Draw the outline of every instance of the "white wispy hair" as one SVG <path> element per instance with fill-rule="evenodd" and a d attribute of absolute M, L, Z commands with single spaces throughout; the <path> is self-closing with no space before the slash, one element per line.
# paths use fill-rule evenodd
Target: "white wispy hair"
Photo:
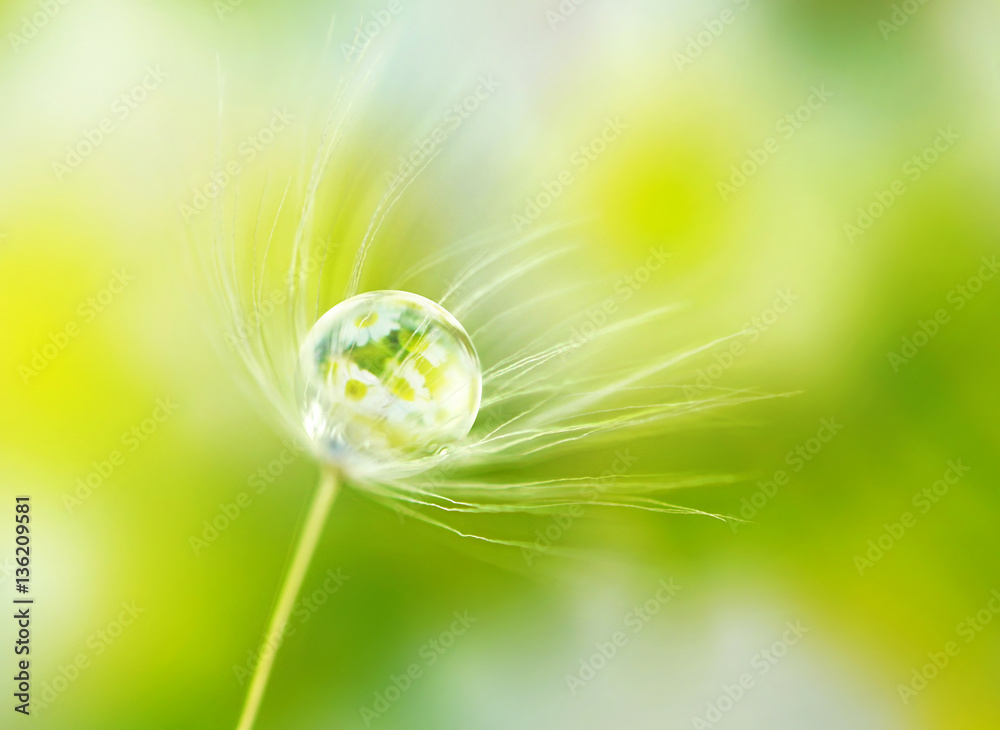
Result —
<path fill-rule="evenodd" d="M 582 334 L 585 315 L 608 298 L 600 280 L 573 263 L 583 250 L 575 242 L 579 223 L 488 230 L 434 250 L 402 269 L 383 264 L 405 260 L 410 252 L 386 225 L 413 184 L 437 157 L 440 147 L 389 179 L 352 164 L 357 152 L 348 139 L 366 125 L 360 110 L 377 64 L 368 60 L 365 46 L 344 74 L 320 129 L 311 166 L 265 184 L 257 207 L 243 205 L 238 187 L 216 198 L 209 244 L 195 248 L 223 323 L 227 348 L 241 361 L 258 397 L 278 427 L 303 445 L 322 467 L 323 476 L 273 613 L 264 646 L 283 631 L 338 487 L 342 484 L 413 517 L 468 537 L 530 549 L 530 544 L 460 529 L 447 518 L 468 514 L 544 513 L 582 505 L 617 507 L 664 513 L 704 513 L 664 500 L 670 490 L 731 482 L 731 474 L 589 473 L 558 470 L 555 476 L 540 477 L 584 452 L 588 463 L 611 463 L 621 451 L 640 440 L 662 437 L 704 412 L 765 397 L 757 393 L 709 387 L 693 391 L 682 381 L 694 360 L 729 337 L 692 347 L 670 342 L 668 323 L 684 310 L 677 304 L 644 309 L 624 307 Z M 469 333 L 483 364 L 483 399 L 475 426 L 464 440 L 406 470 L 417 475 L 404 478 L 351 472 L 349 465 L 329 462 L 329 454 L 306 434 L 300 408 L 299 353 L 311 328 L 329 308 L 366 290 L 373 264 L 379 262 L 380 289 L 409 290 L 434 300 L 453 314 Z M 273 663 L 274 650 L 262 655 L 249 690 L 238 730 L 252 728 Z"/>
<path fill-rule="evenodd" d="M 656 437 L 699 413 L 764 397 L 754 392 L 704 387 L 695 398 L 674 373 L 689 373 L 690 362 L 729 337 L 682 349 L 670 344 L 668 320 L 684 310 L 677 304 L 617 315 L 582 337 L 577 330 L 582 317 L 604 298 L 588 301 L 586 290 L 606 292 L 595 279 L 567 276 L 565 261 L 579 255 L 572 224 L 539 225 L 527 231 L 489 230 L 432 252 L 380 288 L 403 289 L 419 284 L 420 293 L 447 308 L 464 324 L 484 362 L 483 399 L 478 421 L 467 439 L 412 469 L 423 473 L 405 479 L 341 473 L 343 483 L 422 520 L 455 530 L 432 513 L 499 513 L 541 511 L 581 504 L 612 506 L 669 513 L 699 512 L 662 500 L 668 490 L 733 481 L 730 475 L 655 474 L 579 475 L 537 481 L 527 474 L 542 460 L 561 460 L 573 452 L 606 450 L 609 463 L 616 451 L 638 440 Z M 358 109 L 376 68 L 361 51 L 342 80 L 324 122 L 309 172 L 267 186 L 252 218 L 242 222 L 238 190 L 214 207 L 212 244 L 198 249 L 227 332 L 226 342 L 245 367 L 275 422 L 323 463 L 327 456 L 307 435 L 302 422 L 297 378 L 299 349 L 312 325 L 329 307 L 364 290 L 366 268 L 375 257 L 397 258 L 393 239 L 379 239 L 385 223 L 412 184 L 437 156 L 428 155 L 406 175 L 386 182 L 384 177 L 352 173 L 348 166 L 338 165 L 352 130 L 359 128 Z M 349 239 L 337 232 L 346 205 L 375 195 L 362 236 Z M 522 469 L 523 479 L 508 482 L 490 476 L 499 470 L 508 475 Z M 645 356 L 636 344 L 655 342 L 657 352 Z M 608 355 L 623 352 L 638 353 L 634 359 Z"/>

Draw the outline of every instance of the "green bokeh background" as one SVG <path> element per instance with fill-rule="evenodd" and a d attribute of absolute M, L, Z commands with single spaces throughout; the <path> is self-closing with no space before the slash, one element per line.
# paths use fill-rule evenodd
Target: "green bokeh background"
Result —
<path fill-rule="evenodd" d="M 968 642 L 959 624 L 987 607 L 999 587 L 996 368 L 1000 279 L 989 280 L 957 310 L 955 294 L 999 249 L 1000 201 L 1000 5 L 984 0 L 913 3 L 908 21 L 887 33 L 892 3 L 752 1 L 748 4 L 588 0 L 554 24 L 558 2 L 405 2 L 377 45 L 387 51 L 350 154 L 369 184 L 485 72 L 502 83 L 395 211 L 372 270 L 372 282 L 391 281 L 396 250 L 415 259 L 475 230 L 505 223 L 612 117 L 628 129 L 545 214 L 548 222 L 583 217 L 581 255 L 563 275 L 630 274 L 661 245 L 671 259 L 640 293 L 650 306 L 684 300 L 688 307 L 664 337 L 693 344 L 734 333 L 787 289 L 799 298 L 716 383 L 792 395 L 690 420 L 660 437 L 622 445 L 638 457 L 641 472 L 737 473 L 737 484 L 669 495 L 681 504 L 735 517 L 779 468 L 792 477 L 737 529 L 715 519 L 590 510 L 560 538 L 581 557 L 527 560 L 516 550 L 470 541 L 398 515 L 349 490 L 338 500 L 305 587 L 310 595 L 337 569 L 351 578 L 283 644 L 259 728 L 365 728 L 361 713 L 464 611 L 478 621 L 376 721 L 379 728 L 690 728 L 795 620 L 810 630 L 714 727 L 988 730 L 1000 726 L 1000 623 L 988 624 Z M 6 688 L 0 726 L 115 730 L 235 727 L 244 689 L 234 671 L 257 646 L 318 472 L 305 458 L 296 459 L 259 495 L 248 480 L 282 454 L 283 441 L 240 382 L 184 262 L 185 231 L 177 208 L 211 172 L 217 132 L 218 66 L 226 76 L 225 150 L 261 128 L 275 106 L 292 109 L 298 124 L 247 171 L 248 188 L 303 152 L 312 111 L 329 103 L 354 25 L 388 3 L 244 2 L 222 13 L 208 0 L 17 2 L 0 5 L 0 320 L 0 498 L 11 512 L 15 493 L 33 496 L 34 687 L 62 687 L 50 707 L 29 719 L 14 715 Z M 63 181 L 52 167 L 154 64 L 168 77 Z M 669 577 L 683 589 L 575 695 L 565 681 Z M 179 408 L 81 505 L 64 499 L 165 397 Z M 197 557 L 189 539 L 246 490 L 253 502 Z M 726 201 L 716 185 L 772 136 L 780 148 Z M 903 703 L 898 688 L 952 640 L 961 650 L 918 695 Z M 815 85 L 834 94 L 789 140 L 776 133 L 777 121 L 807 101 Z M 843 429 L 799 471 L 792 472 L 785 455 L 815 435 L 825 417 Z M 862 236 L 844 231 L 897 178 L 907 189 Z M 908 511 L 917 522 L 864 572 L 855 561 Z M 19 370 L 72 320 L 81 330 L 35 377 Z M 914 181 L 903 166 L 933 143 L 942 127 L 960 138 Z M 676 56 L 726 8 L 733 18 L 690 65 L 680 68 Z M 941 308 L 950 320 L 903 365 L 889 359 Z M 912 501 L 959 460 L 970 470 L 924 513 Z M 81 309 L 121 269 L 135 279 L 90 321 Z M 529 535 L 552 521 L 479 522 L 478 532 Z M 12 597 L 12 528 L 0 532 L 3 597 Z M 100 639 L 126 602 L 142 611 L 112 642 Z M 47 21 L 25 44 L 10 40 L 44 5 Z M 3 667 L 13 669 L 13 621 L 1 623 Z M 57 680 L 81 653 L 91 664 L 67 683 Z M 600 474 L 607 457 L 583 454 L 576 462 Z M 320 60 L 330 18 L 336 13 L 329 58 Z M 717 362 L 709 353 L 679 383 Z M 359 194 L 360 219 L 372 202 Z"/>

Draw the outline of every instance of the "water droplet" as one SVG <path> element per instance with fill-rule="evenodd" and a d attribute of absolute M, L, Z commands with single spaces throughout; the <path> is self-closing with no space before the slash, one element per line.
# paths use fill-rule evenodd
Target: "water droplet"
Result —
<path fill-rule="evenodd" d="M 300 351 L 302 410 L 306 430 L 333 463 L 356 475 L 396 477 L 417 473 L 433 466 L 433 457 L 467 436 L 474 423 L 481 403 L 482 375 L 479 358 L 463 326 L 444 308 L 422 296 L 398 291 L 381 291 L 359 295 L 339 303 L 320 318 L 310 331 Z"/>

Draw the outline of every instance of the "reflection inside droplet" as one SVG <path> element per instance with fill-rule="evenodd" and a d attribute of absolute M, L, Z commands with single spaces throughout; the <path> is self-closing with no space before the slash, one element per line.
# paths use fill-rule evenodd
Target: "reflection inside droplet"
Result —
<path fill-rule="evenodd" d="M 468 335 L 455 318 L 442 307 L 421 296 L 399 291 L 381 291 L 356 296 L 333 307 L 315 323 L 299 352 L 303 418 L 307 432 L 335 464 L 352 473 L 362 475 L 399 476 L 420 472 L 433 464 L 432 457 L 466 436 L 474 424 L 481 401 L 482 375 L 479 359 Z"/>

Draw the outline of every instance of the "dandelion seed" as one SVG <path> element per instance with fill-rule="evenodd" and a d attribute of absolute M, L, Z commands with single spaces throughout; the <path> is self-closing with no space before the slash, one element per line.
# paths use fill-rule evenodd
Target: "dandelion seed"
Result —
<path fill-rule="evenodd" d="M 452 514 L 536 514 L 583 504 L 667 513 L 705 514 L 658 499 L 666 490 L 730 482 L 730 475 L 624 474 L 610 482 L 598 475 L 571 474 L 540 480 L 530 474 L 492 479 L 482 476 L 586 451 L 626 449 L 634 440 L 661 434 L 671 422 L 697 413 L 765 397 L 754 393 L 708 389 L 700 399 L 680 398 L 683 383 L 669 381 L 674 370 L 723 340 L 694 347 L 671 346 L 663 337 L 665 317 L 677 315 L 678 307 L 624 313 L 580 341 L 572 322 L 596 303 L 582 298 L 589 282 L 567 279 L 557 261 L 567 251 L 565 226 L 536 226 L 529 234 L 489 234 L 458 246 L 443 245 L 389 284 L 426 292 L 431 298 L 397 290 L 364 291 L 367 264 L 387 245 L 385 220 L 430 161 L 423 162 L 404 183 L 389 183 L 361 236 L 343 237 L 319 204 L 341 206 L 330 218 L 339 221 L 344 201 L 337 198 L 373 181 L 331 179 L 331 165 L 349 130 L 361 90 L 345 82 L 326 122 L 309 179 L 283 184 L 272 222 L 265 218 L 263 201 L 248 230 L 241 228 L 237 209 L 228 212 L 223 195 L 216 202 L 212 245 L 198 250 L 228 331 L 238 331 L 244 322 L 255 326 L 233 346 L 281 429 L 304 444 L 321 467 L 320 482 L 262 643 L 281 637 L 337 492 L 344 485 L 408 515 L 462 536 L 517 547 L 527 546 L 516 540 L 480 535 L 447 524 Z M 237 730 L 252 729 L 277 652 L 263 653 L 250 685 Z M 355 249 L 353 265 L 329 261 L 331 249 Z M 639 356 L 649 342 L 663 343 L 652 357 Z M 441 273 L 457 262 L 462 268 L 450 281 Z M 263 297 L 279 281 L 280 296 Z M 515 313 L 517 327 L 500 328 Z"/>

